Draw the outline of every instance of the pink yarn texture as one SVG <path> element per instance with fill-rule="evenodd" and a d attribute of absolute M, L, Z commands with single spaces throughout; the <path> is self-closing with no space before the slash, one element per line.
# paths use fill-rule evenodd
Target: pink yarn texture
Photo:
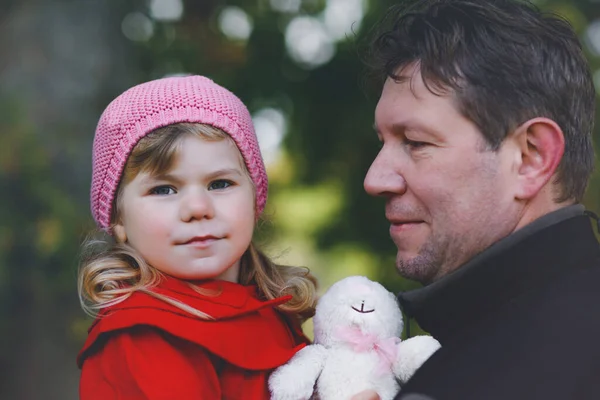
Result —
<path fill-rule="evenodd" d="M 110 218 L 115 194 L 129 154 L 140 139 L 157 128 L 172 124 L 184 122 L 207 124 L 219 128 L 231 136 L 241 153 L 256 188 L 256 208 L 257 218 L 262 212 L 266 203 L 268 182 L 265 168 L 250 115 L 246 107 L 237 96 L 205 77 L 198 76 L 164 78 L 144 83 L 128 89 L 109 104 L 103 113 L 97 126 L 93 145 L 92 164 L 91 205 L 92 215 L 100 228 L 110 233 Z"/>

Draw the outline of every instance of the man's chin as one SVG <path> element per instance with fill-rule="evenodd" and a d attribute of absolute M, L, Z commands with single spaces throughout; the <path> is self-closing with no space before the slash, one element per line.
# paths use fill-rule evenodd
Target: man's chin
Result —
<path fill-rule="evenodd" d="M 411 258 L 398 254 L 396 261 L 396 267 L 400 275 L 405 278 L 411 280 L 416 281 L 424 285 L 426 285 L 434 281 L 436 276 L 437 276 L 439 267 L 421 255 L 418 255 Z"/>

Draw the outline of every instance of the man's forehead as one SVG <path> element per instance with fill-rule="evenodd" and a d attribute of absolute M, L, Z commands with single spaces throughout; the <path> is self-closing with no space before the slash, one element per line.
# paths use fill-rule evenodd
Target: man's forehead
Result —
<path fill-rule="evenodd" d="M 428 74 L 423 75 L 420 63 L 417 61 L 407 65 L 398 67 L 394 72 L 394 75 L 387 78 L 383 86 L 382 97 L 386 91 L 397 91 L 410 90 L 413 95 L 418 99 L 425 95 L 433 94 L 438 97 L 448 97 L 454 99 L 456 98 L 456 92 L 453 85 L 446 84 L 444 78 L 438 78 L 434 75 Z"/>
<path fill-rule="evenodd" d="M 419 71 L 411 74 L 406 71 L 399 75 L 393 77 L 389 77 L 384 84 L 380 99 L 380 103 L 385 96 L 395 96 L 407 91 L 411 93 L 417 100 L 429 94 L 434 94 L 432 92 Z"/>

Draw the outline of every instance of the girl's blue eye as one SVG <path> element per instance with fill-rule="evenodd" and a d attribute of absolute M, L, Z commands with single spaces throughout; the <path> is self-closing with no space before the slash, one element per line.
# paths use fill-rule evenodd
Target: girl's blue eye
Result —
<path fill-rule="evenodd" d="M 150 190 L 150 194 L 159 195 L 167 195 L 174 194 L 176 193 L 173 187 L 164 185 L 163 186 L 159 186 L 155 187 Z"/>
<path fill-rule="evenodd" d="M 232 182 L 228 180 L 215 180 L 209 184 L 209 190 L 221 190 L 233 185 L 233 182 Z"/>

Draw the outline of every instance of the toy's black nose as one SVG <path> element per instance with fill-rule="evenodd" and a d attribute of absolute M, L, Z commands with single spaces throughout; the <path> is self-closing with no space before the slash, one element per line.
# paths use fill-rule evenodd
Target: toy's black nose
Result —
<path fill-rule="evenodd" d="M 374 308 L 370 309 L 365 309 L 365 302 L 363 299 L 360 304 L 360 310 L 358 307 L 352 306 L 351 305 L 352 309 L 360 313 L 370 313 L 375 311 L 375 309 Z"/>

